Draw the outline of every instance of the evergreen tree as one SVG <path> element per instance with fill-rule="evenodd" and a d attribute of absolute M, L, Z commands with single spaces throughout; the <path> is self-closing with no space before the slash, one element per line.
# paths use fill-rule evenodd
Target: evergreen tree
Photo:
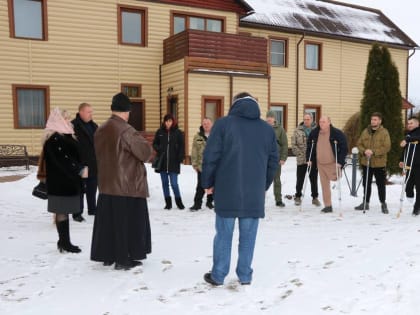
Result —
<path fill-rule="evenodd" d="M 393 62 L 390 54 L 388 48 L 374 43 L 370 52 L 366 75 L 364 85 L 363 98 L 361 103 L 359 133 L 370 124 L 370 120 L 372 112 L 380 112 L 383 116 L 382 125 L 389 130 L 391 141 L 391 149 L 388 155 L 387 171 L 389 175 L 401 173 L 401 169 L 398 166 L 401 150 L 399 144 L 403 137 L 402 104 L 402 99 L 399 82 L 399 74 L 397 68 Z"/>

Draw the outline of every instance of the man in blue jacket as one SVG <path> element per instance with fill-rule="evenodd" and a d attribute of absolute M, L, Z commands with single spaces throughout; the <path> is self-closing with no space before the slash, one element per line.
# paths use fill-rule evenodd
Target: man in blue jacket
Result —
<path fill-rule="evenodd" d="M 213 266 L 211 272 L 204 274 L 204 280 L 213 285 L 222 285 L 229 271 L 231 256 L 232 239 L 235 221 L 238 217 L 239 225 L 239 251 L 236 272 L 241 284 L 251 284 L 253 271 L 251 267 L 259 219 L 264 217 L 265 192 L 271 184 L 278 166 L 279 157 L 275 134 L 272 127 L 260 118 L 260 111 L 258 103 L 249 93 L 244 92 L 234 96 L 234 101 L 227 116 L 216 121 L 213 127 L 204 152 L 202 174 L 202 186 L 209 192 L 213 192 L 216 216 L 216 233 L 213 246 Z"/>

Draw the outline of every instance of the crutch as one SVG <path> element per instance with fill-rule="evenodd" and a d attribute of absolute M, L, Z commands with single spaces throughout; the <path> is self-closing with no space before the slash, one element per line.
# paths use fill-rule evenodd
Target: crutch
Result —
<path fill-rule="evenodd" d="M 302 199 L 301 202 L 300 206 L 299 211 L 302 211 L 302 204 L 306 189 L 308 178 L 310 175 L 310 174 L 312 167 L 312 163 L 307 167 L 307 173 L 306 171 L 304 182 L 301 199 Z M 311 147 L 308 161 L 310 161 L 311 162 L 312 153 L 313 153 L 314 140 L 312 140 L 311 143 Z"/>
<path fill-rule="evenodd" d="M 367 161 L 365 181 L 364 197 L 363 206 L 363 213 L 365 213 L 366 207 L 367 191 L 369 176 L 370 160 L 371 156 L 367 157 Z"/>
<path fill-rule="evenodd" d="M 334 140 L 335 156 L 336 170 L 338 186 L 338 194 L 340 217 L 342 216 L 341 209 L 341 170 L 339 169 L 338 162 L 338 154 L 337 145 L 338 141 L 336 140 Z"/>
<path fill-rule="evenodd" d="M 400 208 L 398 213 L 397 214 L 397 218 L 399 218 L 402 212 L 403 206 L 405 188 L 408 181 L 410 177 L 412 168 L 413 167 L 412 165 L 416 149 L 416 145 L 418 144 L 418 140 L 414 142 L 409 142 L 406 154 L 405 155 L 403 163 L 403 174 L 405 177 L 402 184 L 402 188 L 400 198 Z M 410 163 L 410 167 L 408 172 L 408 174 L 406 170 L 410 149 L 411 145 L 413 145 L 413 150 Z"/>

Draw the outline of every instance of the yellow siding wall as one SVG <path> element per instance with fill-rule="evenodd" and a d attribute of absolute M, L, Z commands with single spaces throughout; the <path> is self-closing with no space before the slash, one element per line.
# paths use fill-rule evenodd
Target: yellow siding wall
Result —
<path fill-rule="evenodd" d="M 159 109 L 160 104 L 159 77 L 159 67 L 163 59 L 163 40 L 169 36 L 170 28 L 170 10 L 193 12 L 226 17 L 226 31 L 235 34 L 237 30 L 237 17 L 235 13 L 162 4 L 149 1 L 125 0 L 113 0 L 93 1 L 79 0 L 65 1 L 51 0 L 47 1 L 48 23 L 48 41 L 42 41 L 10 38 L 7 1 L 3 0 L 0 6 L 0 40 L 2 44 L 0 51 L 0 143 L 15 143 L 28 145 L 29 154 L 35 155 L 39 153 L 42 130 L 13 129 L 12 84 L 31 84 L 48 85 L 50 89 L 50 103 L 52 108 L 58 106 L 66 108 L 75 114 L 79 103 L 88 102 L 94 106 L 94 118 L 97 123 L 102 123 L 110 114 L 109 108 L 112 96 L 119 91 L 121 83 L 133 83 L 142 85 L 142 97 L 145 101 L 146 119 L 146 131 L 154 131 L 160 124 Z M 135 6 L 148 9 L 148 47 L 136 47 L 117 44 L 117 4 Z M 166 109 L 166 91 L 162 98 L 162 104 Z"/>
<path fill-rule="evenodd" d="M 233 96 L 241 92 L 247 92 L 257 99 L 260 106 L 261 118 L 265 119 L 265 115 L 269 107 L 268 102 L 268 78 L 240 77 L 235 77 L 233 80 Z M 227 115 L 229 107 L 226 112 Z"/>
<path fill-rule="evenodd" d="M 167 93 L 169 87 L 173 88 L 172 94 L 178 97 L 178 122 L 182 129 L 184 125 L 185 110 L 184 112 L 185 96 L 184 77 L 185 73 L 184 68 L 184 59 L 182 59 L 162 66 L 162 105 L 162 116 L 160 119 L 160 123 L 166 113 L 167 115 Z"/>
<path fill-rule="evenodd" d="M 362 98 L 365 75 L 371 45 L 306 36 L 300 44 L 300 56 L 298 121 L 301 121 L 304 105 L 321 105 L 321 113 L 331 116 L 334 125 L 341 128 L 352 114 L 359 110 L 360 102 Z M 278 38 L 286 38 L 288 42 L 288 67 L 271 67 L 270 94 L 270 103 L 287 103 L 288 116 L 287 121 L 289 138 L 296 125 L 296 47 L 302 36 L 278 32 L 245 28 L 239 28 L 240 31 L 249 32 L 254 36 Z M 322 71 L 316 71 L 304 70 L 304 41 L 318 42 L 322 44 Z M 406 61 L 408 54 L 406 50 L 390 48 L 391 55 L 399 71 L 400 79 L 401 96 L 406 97 L 406 88 L 407 68 Z"/>
<path fill-rule="evenodd" d="M 214 75 L 198 74 L 188 73 L 188 128 L 187 132 L 188 136 L 186 140 L 186 155 L 190 155 L 193 137 L 197 133 L 198 129 L 201 124 L 202 110 L 202 96 L 210 96 L 223 97 L 224 99 L 223 109 L 225 114 L 226 114 L 230 106 L 229 101 L 230 90 L 229 89 L 229 77 L 221 75 Z"/>

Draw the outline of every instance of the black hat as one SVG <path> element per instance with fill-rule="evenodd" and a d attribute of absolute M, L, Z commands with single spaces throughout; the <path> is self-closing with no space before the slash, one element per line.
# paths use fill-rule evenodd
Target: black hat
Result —
<path fill-rule="evenodd" d="M 112 99 L 111 110 L 117 112 L 127 112 L 131 111 L 132 104 L 131 103 L 129 99 L 126 95 L 122 93 L 117 93 L 119 94 L 114 95 Z"/>

